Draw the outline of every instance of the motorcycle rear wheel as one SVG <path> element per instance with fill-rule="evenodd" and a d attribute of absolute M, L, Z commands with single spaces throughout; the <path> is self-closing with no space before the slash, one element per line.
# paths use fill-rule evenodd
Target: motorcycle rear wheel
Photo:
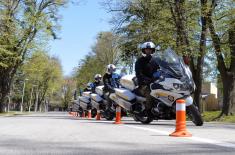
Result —
<path fill-rule="evenodd" d="M 197 126 L 202 126 L 203 124 L 203 120 L 201 115 L 197 107 L 193 104 L 187 107 L 187 114 L 191 121 Z"/>
<path fill-rule="evenodd" d="M 95 118 L 97 114 L 97 110 L 96 109 L 92 109 L 91 112 L 92 119 L 93 118 Z"/>
<path fill-rule="evenodd" d="M 106 111 L 105 111 L 103 115 L 105 118 L 105 119 L 110 121 L 114 119 L 115 115 L 115 113 L 114 113 L 109 110 L 108 110 Z"/>
<path fill-rule="evenodd" d="M 78 112 L 80 117 L 81 117 L 84 111 L 83 110 L 80 106 Z"/>
<path fill-rule="evenodd" d="M 136 116 L 134 116 L 136 120 L 141 122 L 143 124 L 150 124 L 154 119 L 152 117 L 148 116 L 143 116 L 136 114 L 134 115 Z"/>

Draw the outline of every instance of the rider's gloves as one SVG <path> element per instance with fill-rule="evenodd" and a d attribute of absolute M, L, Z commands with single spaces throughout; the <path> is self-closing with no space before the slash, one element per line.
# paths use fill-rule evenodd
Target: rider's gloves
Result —
<path fill-rule="evenodd" d="M 161 72 L 159 71 L 157 71 L 153 73 L 153 77 L 156 79 L 159 79 L 161 75 Z"/>

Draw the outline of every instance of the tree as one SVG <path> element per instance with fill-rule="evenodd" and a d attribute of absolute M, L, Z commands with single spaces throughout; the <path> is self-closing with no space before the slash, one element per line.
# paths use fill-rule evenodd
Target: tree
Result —
<path fill-rule="evenodd" d="M 16 73 L 17 69 L 21 66 L 29 52 L 33 50 L 35 46 L 37 41 L 36 39 L 41 35 L 49 35 L 55 37 L 55 28 L 57 24 L 58 16 L 57 17 L 58 8 L 65 4 L 65 0 L 23 0 L 1 0 L 0 3 L 0 52 L 0 87 L 0 113 L 3 109 L 3 105 L 6 96 L 9 92 L 14 76 Z"/>
<path fill-rule="evenodd" d="M 71 102 L 73 98 L 73 91 L 75 88 L 75 81 L 72 80 L 72 78 L 65 78 L 64 81 L 62 88 L 62 106 L 64 110 L 68 109 L 72 102 Z"/>
<path fill-rule="evenodd" d="M 89 53 L 85 58 L 81 60 L 78 66 L 75 71 L 75 78 L 77 82 L 77 87 L 80 89 L 86 87 L 87 82 L 91 82 L 95 80 L 94 79 L 95 74 L 104 74 L 106 70 L 106 66 L 109 64 L 113 64 L 117 65 L 119 63 L 120 59 L 119 60 L 120 50 L 119 45 L 120 37 L 117 35 L 115 35 L 111 32 L 100 32 L 97 36 L 97 40 L 95 44 L 92 48 L 92 52 Z"/>
<path fill-rule="evenodd" d="M 215 52 L 217 59 L 217 66 L 220 73 L 221 78 L 223 86 L 223 104 L 222 111 L 220 115 L 220 116 L 234 114 L 235 112 L 235 56 L 235 41 L 234 43 L 235 35 L 235 22 L 234 17 L 235 7 L 233 1 L 225 0 L 227 1 L 219 2 L 215 0 L 212 0 L 212 2 L 207 4 L 208 6 L 207 19 L 208 17 L 208 25 Z M 223 28 L 219 27 L 222 25 Z M 214 26 L 217 24 L 219 26 Z"/>
<path fill-rule="evenodd" d="M 103 64 L 117 64 L 119 60 L 118 57 L 120 52 L 119 45 L 119 40 L 120 40 L 118 36 L 113 34 L 112 32 L 100 32 L 97 37 L 97 42 L 93 48 L 93 50 L 92 50 L 96 57 L 98 61 L 99 61 Z"/>
<path fill-rule="evenodd" d="M 39 51 L 34 53 L 33 52 L 32 56 L 22 67 L 24 74 L 28 79 L 28 92 L 29 92 L 33 91 L 31 90 L 34 89 L 35 103 L 35 111 L 37 111 L 39 106 L 41 110 L 43 103 L 45 108 L 46 107 L 45 103 L 47 102 L 45 97 L 49 98 L 52 93 L 59 90 L 62 84 L 62 68 L 58 59 L 59 58 L 51 57 L 46 53 L 41 51 Z M 28 93 L 28 96 L 32 96 L 30 95 L 32 94 Z"/>

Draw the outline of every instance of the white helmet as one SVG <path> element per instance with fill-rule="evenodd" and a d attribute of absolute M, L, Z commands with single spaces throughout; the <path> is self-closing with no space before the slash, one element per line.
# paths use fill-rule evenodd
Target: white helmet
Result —
<path fill-rule="evenodd" d="M 152 55 L 155 51 L 155 44 L 152 42 L 146 42 L 142 44 L 140 48 L 141 48 L 142 54 L 145 58 L 146 56 L 145 49 L 152 49 L 152 53 L 151 53 Z"/>
<path fill-rule="evenodd" d="M 90 82 L 88 83 L 87 84 L 87 90 L 91 90 L 92 88 L 92 83 Z"/>
<path fill-rule="evenodd" d="M 100 81 L 102 78 L 101 74 L 96 74 L 94 78 L 95 80 L 96 81 Z"/>
<path fill-rule="evenodd" d="M 116 70 L 116 66 L 114 64 L 111 64 L 107 65 L 107 71 L 105 71 L 109 74 L 111 74 L 115 72 Z"/>

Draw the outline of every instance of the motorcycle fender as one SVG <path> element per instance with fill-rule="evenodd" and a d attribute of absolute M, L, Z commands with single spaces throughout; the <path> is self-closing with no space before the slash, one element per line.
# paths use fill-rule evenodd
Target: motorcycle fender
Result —
<path fill-rule="evenodd" d="M 190 96 L 186 98 L 185 99 L 186 106 L 189 106 L 193 104 L 193 98 Z"/>

